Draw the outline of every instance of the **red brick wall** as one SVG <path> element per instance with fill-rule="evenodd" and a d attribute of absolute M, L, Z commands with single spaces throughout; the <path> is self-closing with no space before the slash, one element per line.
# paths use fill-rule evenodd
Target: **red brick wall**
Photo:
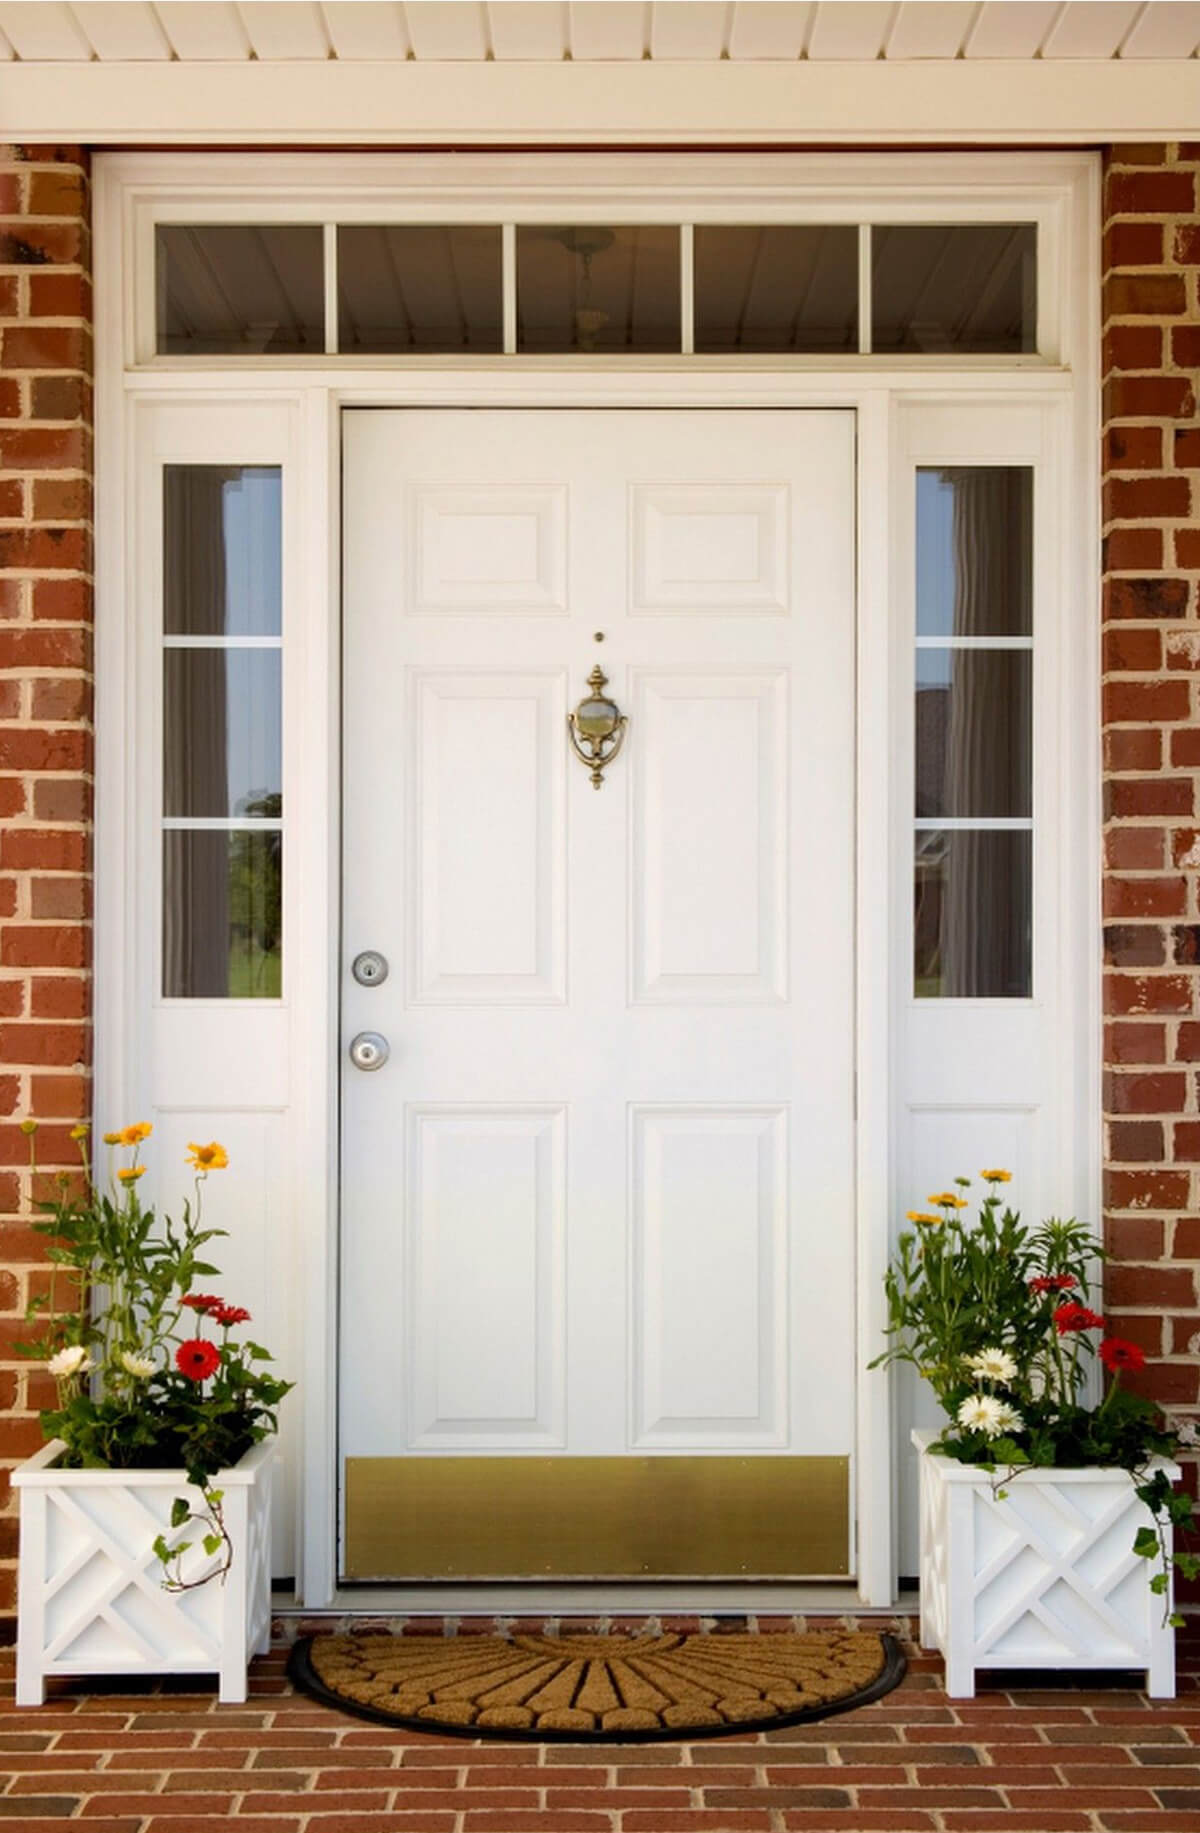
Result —
<path fill-rule="evenodd" d="M 28 1152 L 18 1121 L 30 1113 L 40 1118 L 39 1155 L 45 1167 L 79 1164 L 69 1126 L 87 1111 L 90 1049 L 91 577 L 91 299 L 87 154 L 76 148 L 0 148 L 0 1244 L 0 1614 L 13 1605 L 17 1522 L 8 1490 L 8 1468 L 41 1442 L 35 1411 L 53 1398 L 48 1382 L 14 1357 L 12 1346 L 37 1270 L 40 1243 L 30 1232 L 20 1169 Z"/>
<path fill-rule="evenodd" d="M 1113 1260 L 1108 1269 L 1107 1308 L 1121 1330 L 1147 1350 L 1146 1391 L 1172 1409 L 1194 1409 L 1200 1399 L 1200 1362 L 1192 1345 L 1200 1332 L 1200 901 L 1200 621 L 1197 592 L 1200 560 L 1200 144 L 1113 147 L 1106 162 L 1104 197 L 1103 491 L 1104 557 L 1103 640 L 1105 1008 L 1106 1232 Z"/>

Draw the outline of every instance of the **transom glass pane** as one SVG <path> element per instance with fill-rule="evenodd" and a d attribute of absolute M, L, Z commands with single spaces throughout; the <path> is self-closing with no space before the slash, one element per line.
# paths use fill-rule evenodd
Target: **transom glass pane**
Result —
<path fill-rule="evenodd" d="M 872 231 L 872 350 L 879 352 L 1013 354 L 1033 352 L 1036 347 L 1036 224 L 876 225 Z"/>
<path fill-rule="evenodd" d="M 386 226 L 364 225 L 338 228 L 339 352 L 499 352 L 502 347 L 502 233 L 499 226 L 448 225 Z"/>
<path fill-rule="evenodd" d="M 625 227 L 584 225 L 572 227 L 518 226 L 516 234 L 517 270 L 517 347 L 522 352 L 677 352 L 681 349 L 680 230 L 674 225 Z"/>
<path fill-rule="evenodd" d="M 695 348 L 697 352 L 846 352 L 858 349 L 858 232 L 856 227 L 791 225 L 753 227 L 697 225 L 694 231 Z"/>
<path fill-rule="evenodd" d="M 244 355 L 312 353 L 324 350 L 324 261 L 322 225 L 238 225 L 159 225 L 156 230 L 157 352 L 168 355 Z"/>

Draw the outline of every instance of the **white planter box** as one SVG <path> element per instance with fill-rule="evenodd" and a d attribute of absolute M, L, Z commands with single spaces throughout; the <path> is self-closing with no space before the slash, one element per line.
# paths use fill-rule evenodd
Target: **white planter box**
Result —
<path fill-rule="evenodd" d="M 206 1557 L 200 1544 L 201 1529 L 171 1530 L 172 1499 L 186 1494 L 201 1504 L 179 1469 L 81 1470 L 55 1467 L 63 1443 L 54 1440 L 12 1474 L 20 1499 L 19 1619 L 16 1698 L 19 1705 L 41 1705 L 46 1676 L 218 1673 L 221 1701 L 244 1702 L 249 1658 L 268 1649 L 270 1630 L 270 1491 L 274 1441 L 266 1440 L 212 1480 L 224 1492 L 223 1513 L 234 1551 L 228 1577 L 177 1594 L 165 1591 L 153 1540 L 162 1532 L 170 1543 L 186 1538 L 195 1543 L 185 1558 L 183 1575 L 191 1580 L 220 1565 L 220 1556 Z"/>
<path fill-rule="evenodd" d="M 1175 1697 L 1174 1631 L 1163 1622 L 1170 1601 L 1148 1589 L 1157 1566 L 1131 1551 L 1137 1529 L 1154 1523 L 1149 1510 L 1137 1498 L 1129 1471 L 1109 1468 L 1025 1469 L 1001 1484 L 997 1474 L 928 1451 L 938 1434 L 914 1430 L 911 1437 L 920 1454 L 920 1641 L 945 1656 L 947 1694 L 958 1699 L 974 1697 L 976 1671 L 982 1668 L 1143 1669 L 1151 1698 Z M 1180 1467 L 1164 1459 L 1148 1465 L 1177 1479 Z"/>

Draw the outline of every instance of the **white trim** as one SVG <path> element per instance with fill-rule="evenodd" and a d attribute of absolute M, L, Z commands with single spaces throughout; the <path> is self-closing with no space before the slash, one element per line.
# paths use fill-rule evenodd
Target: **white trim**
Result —
<path fill-rule="evenodd" d="M 874 60 L 866 61 L 686 62 L 271 62 L 46 63 L 11 61 L 0 65 L 0 114 L 12 141 L 173 146 L 304 144 L 323 146 L 554 145 L 653 143 L 716 145 L 928 144 L 1093 146 L 1115 141 L 1188 139 L 1200 115 L 1200 69 L 1195 60 Z"/>
<path fill-rule="evenodd" d="M 289 987 L 303 979 L 305 998 L 287 1002 L 290 1056 L 301 1066 L 338 1060 L 337 760 L 339 548 L 339 416 L 346 405 L 513 405 L 844 406 L 857 411 L 859 432 L 859 759 L 857 1052 L 858 1327 L 863 1345 L 879 1342 L 896 1157 L 889 1097 L 894 1061 L 889 912 L 910 871 L 911 813 L 894 820 L 879 734 L 889 731 L 893 503 L 886 484 L 894 456 L 896 403 L 1038 405 L 1071 429 L 1061 479 L 1064 540 L 1057 562 L 1077 666 L 1061 671 L 1062 761 L 1081 798 L 1061 865 L 1062 894 L 1075 914 L 1059 944 L 1080 1000 L 1080 1061 L 1064 1067 L 1063 1113 L 1076 1116 L 1072 1202 L 1093 1214 L 1099 1174 L 1098 841 L 1099 738 L 1093 695 L 1074 694 L 1083 667 L 1097 668 L 1094 608 L 1099 580 L 1094 496 L 1097 339 L 1097 160 L 1090 156 L 761 159 L 750 173 L 717 158 L 556 160 L 552 185 L 537 159 L 263 159 L 204 159 L 115 154 L 96 159 L 98 460 L 97 695 L 97 1114 L 123 1113 L 149 1060 L 126 900 L 139 882 L 129 721 L 138 685 L 128 646 L 135 622 L 129 507 L 134 420 L 161 405 L 188 414 L 218 405 L 272 404 L 290 417 L 297 541 L 289 560 L 293 646 L 288 683 L 303 726 L 287 741 L 303 778 L 302 815 L 290 821 Z M 883 207 L 919 212 L 955 193 L 962 215 L 1000 217 L 1035 204 L 1052 243 L 1070 226 L 1055 317 L 1062 329 L 1058 361 L 922 362 L 851 358 L 837 371 L 812 361 L 731 363 L 693 357 L 626 363 L 506 359 L 460 361 L 154 364 L 125 371 L 122 353 L 150 354 L 133 326 L 153 327 L 153 291 L 135 308 L 130 248 L 147 268 L 155 208 L 185 192 L 199 214 L 240 185 L 245 216 L 291 186 L 306 188 L 323 221 L 379 216 L 380 192 L 424 193 L 430 215 L 480 220 L 482 193 L 494 215 L 535 198 L 548 219 L 570 194 L 580 216 L 606 214 L 634 188 L 642 220 L 701 220 L 700 199 L 715 219 L 809 216 L 809 199 L 843 220 L 879 219 Z M 297 1273 L 291 1339 L 303 1359 L 298 1585 L 310 1609 L 344 1601 L 335 1588 L 336 1078 L 297 1075 L 289 1132 Z M 890 1383 L 881 1373 L 860 1379 L 855 1476 L 861 1598 L 868 1607 L 887 1606 L 895 1592 Z M 857 184 L 856 216 L 844 215 Z"/>

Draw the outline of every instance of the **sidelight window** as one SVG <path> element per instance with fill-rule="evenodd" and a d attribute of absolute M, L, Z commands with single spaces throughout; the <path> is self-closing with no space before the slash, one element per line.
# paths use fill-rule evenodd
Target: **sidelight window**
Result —
<path fill-rule="evenodd" d="M 168 464 L 164 471 L 164 616 L 162 667 L 163 995 L 169 998 L 273 998 L 281 991 L 282 768 L 281 473 L 278 467 Z"/>
<path fill-rule="evenodd" d="M 1029 997 L 1032 977 L 1032 768 L 1033 762 L 1032 471 L 1030 467 L 952 466 L 918 468 L 916 514 L 915 803 L 915 992 L 920 998 Z"/>

